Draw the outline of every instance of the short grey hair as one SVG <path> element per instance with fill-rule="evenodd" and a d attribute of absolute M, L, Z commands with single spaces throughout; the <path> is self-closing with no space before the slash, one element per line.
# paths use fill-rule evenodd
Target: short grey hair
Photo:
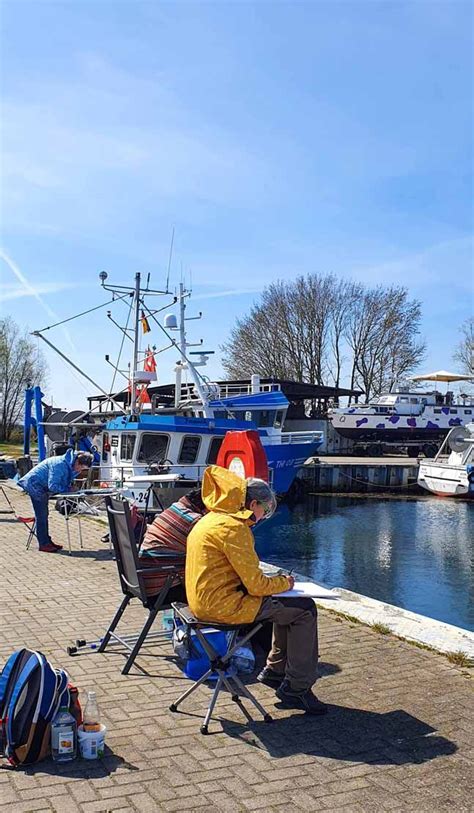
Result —
<path fill-rule="evenodd" d="M 76 455 L 75 462 L 79 463 L 82 466 L 86 466 L 89 468 L 92 466 L 94 458 L 93 454 L 89 452 L 81 452 Z"/>
<path fill-rule="evenodd" d="M 270 487 L 267 482 L 262 479 L 253 477 L 250 477 L 246 479 L 247 486 L 245 503 L 247 508 L 254 499 L 259 503 L 265 503 L 270 506 L 271 510 L 266 514 L 267 518 L 273 514 L 277 507 L 276 495 Z"/>

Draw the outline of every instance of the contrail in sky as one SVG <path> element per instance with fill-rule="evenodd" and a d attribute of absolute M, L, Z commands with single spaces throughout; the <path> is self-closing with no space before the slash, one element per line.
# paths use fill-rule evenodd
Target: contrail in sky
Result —
<path fill-rule="evenodd" d="M 50 307 L 37 292 L 16 264 L 7 254 L 3 249 L 0 249 L 0 257 L 6 264 L 14 274 L 30 295 L 36 299 L 54 321 L 59 321 L 60 318 Z M 77 349 L 72 340 L 69 332 L 65 327 L 61 327 L 67 340 L 74 351 L 77 352 Z"/>

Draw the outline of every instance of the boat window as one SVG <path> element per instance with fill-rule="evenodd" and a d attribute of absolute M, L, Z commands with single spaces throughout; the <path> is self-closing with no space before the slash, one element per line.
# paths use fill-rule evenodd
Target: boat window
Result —
<path fill-rule="evenodd" d="M 464 410 L 465 414 L 469 414 L 470 415 L 472 414 L 472 410 L 470 409 L 466 409 Z"/>
<path fill-rule="evenodd" d="M 221 445 L 223 441 L 223 437 L 213 437 L 210 444 L 206 462 L 211 465 L 215 463 L 217 459 L 218 453 Z"/>
<path fill-rule="evenodd" d="M 450 412 L 450 414 L 457 414 L 457 409 L 452 409 L 451 407 Z"/>
<path fill-rule="evenodd" d="M 187 435 L 183 438 L 178 459 L 178 464 L 191 464 L 195 463 L 197 457 L 201 439 L 199 435 Z"/>
<path fill-rule="evenodd" d="M 434 413 L 439 414 L 441 414 L 441 409 L 439 408 L 435 408 L 434 411 Z"/>
<path fill-rule="evenodd" d="M 260 427 L 268 427 L 272 426 L 273 422 L 274 415 L 274 411 L 262 410 L 261 411 L 254 413 L 256 423 Z"/>
<path fill-rule="evenodd" d="M 244 415 L 244 420 L 247 421 L 252 421 L 252 415 L 251 411 L 246 411 Z"/>
<path fill-rule="evenodd" d="M 120 457 L 121 461 L 131 461 L 133 457 L 134 448 L 136 439 L 136 434 L 131 434 L 125 433 L 120 435 Z"/>
<path fill-rule="evenodd" d="M 409 401 L 408 397 L 400 397 L 398 400 L 399 403 L 408 403 Z"/>
<path fill-rule="evenodd" d="M 166 458 L 169 441 L 169 437 L 167 434 L 151 433 L 143 433 L 141 439 L 140 447 L 138 455 L 138 461 L 150 463 L 159 461 Z"/>
<path fill-rule="evenodd" d="M 277 428 L 281 428 L 283 424 L 284 416 L 284 412 L 282 411 L 277 411 L 276 414 L 274 422 L 274 427 Z"/>
<path fill-rule="evenodd" d="M 417 404 L 419 403 L 419 399 L 417 398 L 410 398 L 410 403 L 413 404 Z"/>
<path fill-rule="evenodd" d="M 421 403 L 425 405 L 428 403 L 428 399 L 426 398 L 421 398 Z"/>

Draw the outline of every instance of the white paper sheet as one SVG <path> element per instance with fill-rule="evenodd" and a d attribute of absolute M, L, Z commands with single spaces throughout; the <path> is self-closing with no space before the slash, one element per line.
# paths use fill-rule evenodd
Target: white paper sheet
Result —
<path fill-rule="evenodd" d="M 295 582 L 293 589 L 278 593 L 273 595 L 277 598 L 282 597 L 306 597 L 330 599 L 335 599 L 339 598 L 339 594 L 335 593 L 328 589 L 311 582 Z"/>

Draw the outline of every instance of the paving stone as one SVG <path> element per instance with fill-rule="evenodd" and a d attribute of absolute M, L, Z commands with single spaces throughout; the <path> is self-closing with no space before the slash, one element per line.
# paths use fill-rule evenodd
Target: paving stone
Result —
<path fill-rule="evenodd" d="M 126 676 L 120 673 L 125 657 L 116 650 L 100 654 L 91 650 L 70 658 L 65 649 L 78 638 L 96 639 L 104 632 L 121 599 L 115 563 L 100 539 L 104 527 L 84 519 L 84 551 L 79 549 L 76 523 L 72 523 L 73 555 L 46 556 L 25 548 L 25 528 L 0 520 L 0 572 L 4 573 L 0 603 L 0 666 L 16 647 L 27 646 L 44 652 L 56 665 L 66 668 L 82 692 L 95 688 L 108 733 L 106 757 L 97 763 L 81 761 L 59 766 L 49 760 L 19 771 L 0 770 L 1 813 L 33 813 L 41 810 L 62 813 L 87 813 L 169 811 L 239 813 L 250 810 L 275 811 L 328 811 L 344 813 L 415 813 L 472 812 L 474 751 L 472 689 L 471 670 L 459 669 L 440 656 L 376 634 L 323 611 L 319 612 L 323 676 L 316 690 L 331 705 L 328 716 L 319 719 L 275 707 L 274 691 L 252 683 L 252 690 L 275 719 L 270 727 L 256 716 L 250 726 L 236 705 L 223 694 L 210 727 L 211 737 L 200 736 L 199 725 L 211 693 L 203 686 L 183 707 L 183 714 L 172 715 L 167 708 L 188 683 L 172 660 L 170 645 L 147 645 L 137 659 L 145 674 L 136 669 Z M 140 630 L 145 615 L 139 605 L 129 607 L 119 630 Z M 63 518 L 51 511 L 52 538 L 63 542 L 65 533 Z M 20 512 L 29 510 L 27 498 L 13 495 Z M 339 672 L 327 668 L 337 664 Z"/>

